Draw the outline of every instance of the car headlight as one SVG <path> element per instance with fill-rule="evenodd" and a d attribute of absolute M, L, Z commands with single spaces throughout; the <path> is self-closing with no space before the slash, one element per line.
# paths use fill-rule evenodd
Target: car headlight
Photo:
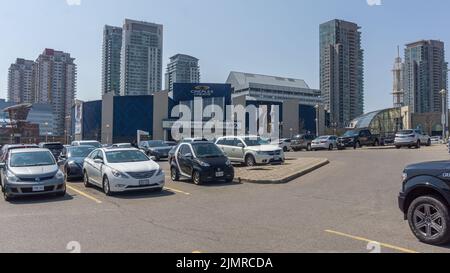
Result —
<path fill-rule="evenodd" d="M 112 173 L 114 177 L 119 178 L 128 178 L 128 176 L 121 172 L 114 169 L 112 169 L 111 172 Z"/>
<path fill-rule="evenodd" d="M 402 175 L 402 181 L 404 182 L 408 179 L 408 175 L 405 171 Z"/>
<path fill-rule="evenodd" d="M 17 182 L 19 181 L 18 177 L 13 174 L 12 172 L 8 171 L 6 175 L 7 177 L 8 182 Z"/>
<path fill-rule="evenodd" d="M 163 170 L 161 169 L 159 169 L 156 174 L 155 176 L 159 176 L 163 175 Z"/>
<path fill-rule="evenodd" d="M 200 161 L 198 162 L 200 166 L 205 167 L 210 167 L 210 164 L 207 163 L 202 161 Z"/>
<path fill-rule="evenodd" d="M 232 162 L 228 159 L 225 164 L 228 166 L 231 166 L 232 164 Z"/>
<path fill-rule="evenodd" d="M 63 179 L 64 177 L 64 173 L 63 172 L 59 170 L 56 174 L 55 177 L 57 179 Z"/>

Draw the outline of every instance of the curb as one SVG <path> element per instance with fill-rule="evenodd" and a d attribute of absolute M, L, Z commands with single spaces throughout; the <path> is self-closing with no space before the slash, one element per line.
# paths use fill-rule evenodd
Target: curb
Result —
<path fill-rule="evenodd" d="M 310 173 L 329 164 L 331 162 L 327 159 L 324 160 L 312 166 L 302 170 L 292 175 L 275 180 L 261 180 L 243 179 L 239 177 L 235 178 L 234 182 L 241 183 L 261 184 L 265 185 L 274 184 L 285 184 L 291 181 Z"/>

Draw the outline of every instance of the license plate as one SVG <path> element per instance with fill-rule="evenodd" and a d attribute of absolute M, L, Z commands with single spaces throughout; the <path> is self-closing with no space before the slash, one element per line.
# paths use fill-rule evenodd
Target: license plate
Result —
<path fill-rule="evenodd" d="M 150 181 L 148 180 L 140 180 L 139 183 L 140 186 L 146 186 L 150 184 Z"/>
<path fill-rule="evenodd" d="M 223 177 L 224 176 L 224 172 L 216 172 L 216 177 Z"/>
<path fill-rule="evenodd" d="M 45 190 L 45 187 L 43 186 L 33 186 L 32 191 L 35 192 L 41 192 Z"/>

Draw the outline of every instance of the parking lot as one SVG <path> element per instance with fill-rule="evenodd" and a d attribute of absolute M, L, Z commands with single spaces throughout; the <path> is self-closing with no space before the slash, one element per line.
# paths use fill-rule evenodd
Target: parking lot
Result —
<path fill-rule="evenodd" d="M 356 150 L 288 153 L 288 157 L 308 157 L 329 158 L 330 164 L 286 184 L 270 185 L 223 183 L 198 186 L 186 181 L 174 183 L 170 181 L 168 162 L 160 162 L 166 173 L 166 189 L 161 193 L 130 193 L 107 197 L 98 189 L 84 187 L 82 182 L 69 182 L 67 194 L 63 199 L 50 197 L 19 199 L 9 203 L 0 200 L 0 252 L 68 252 L 68 242 L 78 242 L 83 252 L 245 252 L 369 252 L 368 243 L 372 241 L 378 242 L 382 252 L 450 252 L 448 247 L 429 246 L 418 242 L 412 234 L 397 205 L 397 196 L 401 186 L 401 176 L 404 165 L 417 162 L 449 159 L 445 145 L 435 145 L 418 149 L 397 149 L 389 147 L 375 147 Z"/>

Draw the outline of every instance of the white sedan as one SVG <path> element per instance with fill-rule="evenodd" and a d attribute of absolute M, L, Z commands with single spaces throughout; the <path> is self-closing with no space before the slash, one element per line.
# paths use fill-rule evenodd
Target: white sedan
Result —
<path fill-rule="evenodd" d="M 316 151 L 317 150 L 330 150 L 330 151 L 337 147 L 337 136 L 323 136 L 319 137 L 314 140 L 313 141 L 311 145 L 312 150 Z"/>
<path fill-rule="evenodd" d="M 95 150 L 85 159 L 83 169 L 84 179 L 84 183 L 86 187 L 93 185 L 101 187 L 106 195 L 111 195 L 116 192 L 121 192 L 139 190 L 149 190 L 162 191 L 165 183 L 165 174 L 159 165 L 146 156 L 141 150 L 133 149 L 100 148 Z"/>

